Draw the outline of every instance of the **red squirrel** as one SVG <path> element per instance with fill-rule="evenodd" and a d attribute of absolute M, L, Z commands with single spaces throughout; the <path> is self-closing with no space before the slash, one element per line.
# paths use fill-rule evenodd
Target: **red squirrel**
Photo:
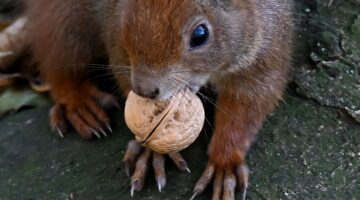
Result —
<path fill-rule="evenodd" d="M 193 197 L 199 196 L 214 178 L 213 199 L 234 199 L 236 184 L 245 192 L 248 185 L 248 170 L 245 157 L 255 137 L 267 115 L 271 112 L 281 99 L 288 77 L 289 68 L 291 64 L 292 34 L 293 30 L 291 16 L 292 0 L 66 0 L 27 0 L 27 15 L 29 22 L 29 40 L 34 57 L 39 64 L 42 76 L 52 87 L 51 94 L 55 103 L 50 114 L 52 127 L 62 135 L 67 129 L 67 120 L 83 138 L 106 135 L 106 129 L 111 130 L 104 106 L 117 106 L 116 99 L 111 95 L 101 91 L 90 81 L 87 65 L 92 64 L 100 57 L 108 58 L 111 70 L 125 96 L 132 90 L 141 96 L 153 99 L 167 99 L 181 89 L 187 87 L 196 94 L 203 85 L 210 83 L 219 94 L 216 103 L 215 126 L 208 153 L 209 157 L 208 165 L 195 187 Z M 132 167 L 136 166 L 132 179 L 132 192 L 142 190 L 149 161 L 152 156 L 152 162 L 160 191 L 166 184 L 163 155 L 144 149 L 138 143 L 131 141 L 124 159 L 129 174 Z M 174 153 L 169 155 L 181 170 L 188 170 L 186 163 L 179 153 Z"/>

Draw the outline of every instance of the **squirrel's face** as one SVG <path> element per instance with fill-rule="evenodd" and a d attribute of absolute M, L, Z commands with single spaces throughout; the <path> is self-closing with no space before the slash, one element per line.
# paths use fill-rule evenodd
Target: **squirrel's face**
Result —
<path fill-rule="evenodd" d="M 231 19 L 227 19 L 227 15 L 222 8 L 214 6 L 205 6 L 197 1 L 191 0 L 172 1 L 154 0 L 131 0 L 122 8 L 121 21 L 119 28 L 121 39 L 119 42 L 126 53 L 128 57 L 131 68 L 131 85 L 134 92 L 142 96 L 155 99 L 168 99 L 183 88 L 188 87 L 197 92 L 214 74 L 221 73 L 221 69 L 226 68 L 236 54 L 235 41 L 232 39 L 233 35 L 241 36 L 241 32 L 237 29 L 237 25 L 230 25 Z"/>

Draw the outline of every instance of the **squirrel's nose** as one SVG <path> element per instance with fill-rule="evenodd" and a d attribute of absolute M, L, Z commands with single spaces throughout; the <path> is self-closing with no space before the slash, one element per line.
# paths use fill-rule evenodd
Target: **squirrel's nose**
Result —
<path fill-rule="evenodd" d="M 160 93 L 160 89 L 157 87 L 146 84 L 133 84 L 133 89 L 132 87 L 133 92 L 134 92 L 138 95 L 144 97 L 152 99 L 156 99 L 159 95 Z"/>

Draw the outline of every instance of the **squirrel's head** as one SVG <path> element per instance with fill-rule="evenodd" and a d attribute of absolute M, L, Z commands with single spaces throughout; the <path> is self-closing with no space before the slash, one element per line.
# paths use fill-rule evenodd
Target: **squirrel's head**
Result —
<path fill-rule="evenodd" d="M 235 60 L 239 60 L 239 56 L 243 56 L 245 61 L 247 57 L 251 56 L 251 52 L 255 47 L 254 43 L 256 32 L 256 25 L 252 19 L 254 13 L 248 3 L 238 3 L 246 0 L 125 0 L 115 6 L 112 18 L 111 32 L 110 59 L 113 65 L 119 65 L 117 57 L 122 57 L 125 52 L 131 68 L 131 75 L 130 75 L 132 90 L 142 96 L 159 99 L 167 99 L 184 87 L 190 87 L 195 93 L 215 75 L 227 73 L 233 70 Z"/>

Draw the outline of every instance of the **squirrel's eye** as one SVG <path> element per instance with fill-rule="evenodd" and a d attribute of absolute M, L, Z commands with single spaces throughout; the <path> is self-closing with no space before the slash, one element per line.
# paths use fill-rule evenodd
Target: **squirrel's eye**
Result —
<path fill-rule="evenodd" d="M 202 25 L 197 26 L 192 33 L 190 42 L 190 46 L 191 48 L 195 48 L 200 46 L 204 44 L 208 40 L 209 36 L 209 31 L 206 25 L 204 24 L 200 24 Z"/>

